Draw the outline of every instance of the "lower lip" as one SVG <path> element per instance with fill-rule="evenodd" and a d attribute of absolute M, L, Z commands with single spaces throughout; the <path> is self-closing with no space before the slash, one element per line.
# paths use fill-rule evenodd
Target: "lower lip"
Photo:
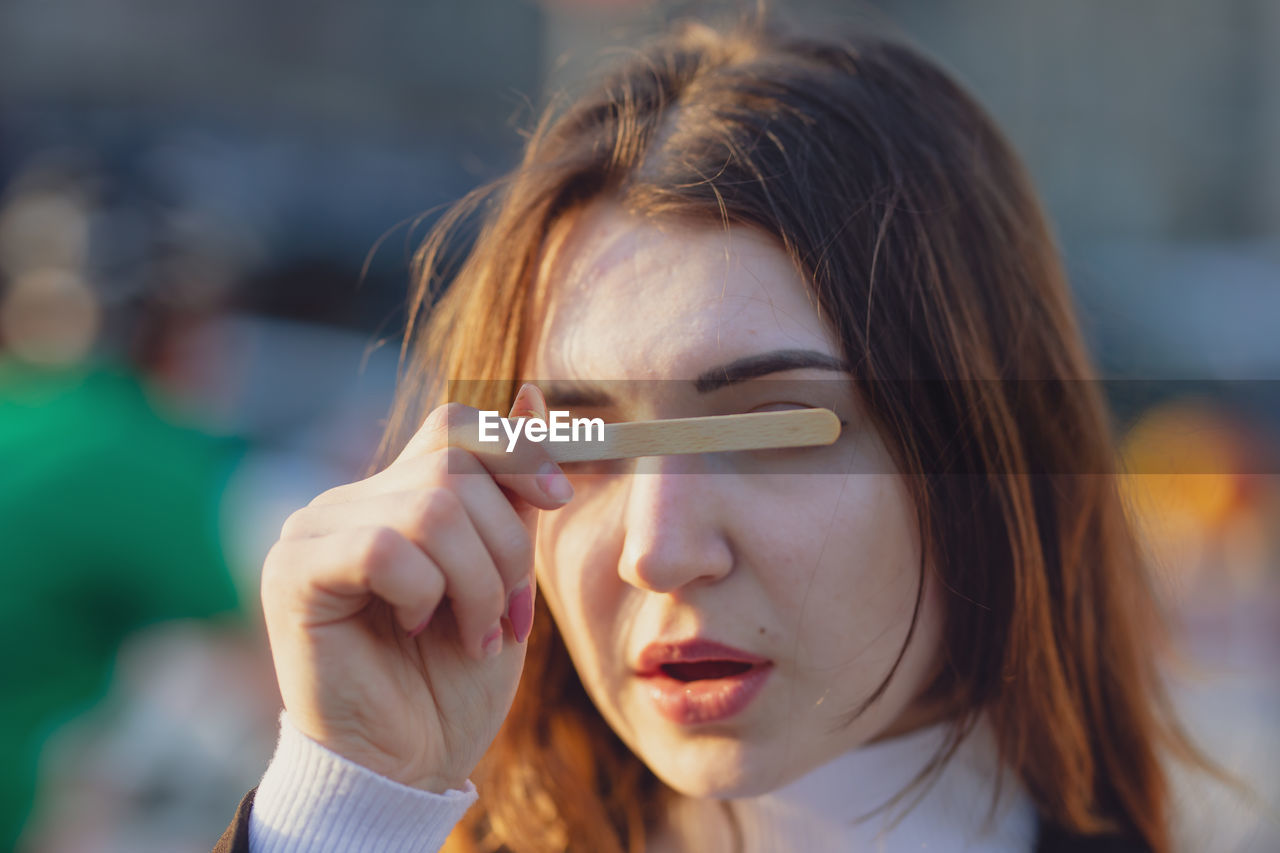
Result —
<path fill-rule="evenodd" d="M 744 709 L 762 688 L 772 669 L 771 664 L 755 665 L 744 673 L 728 677 L 684 682 L 660 672 L 645 679 L 650 696 L 661 714 L 673 722 L 688 725 L 720 721 L 729 718 Z"/>

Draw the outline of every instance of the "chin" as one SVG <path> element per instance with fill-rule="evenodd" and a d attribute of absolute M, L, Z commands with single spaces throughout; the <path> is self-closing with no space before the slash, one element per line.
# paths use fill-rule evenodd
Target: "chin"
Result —
<path fill-rule="evenodd" d="M 647 747 L 637 751 L 638 756 L 667 786 L 686 797 L 725 799 L 756 796 L 778 788 L 778 764 L 744 741 L 721 734 L 711 734 L 642 745 Z"/>

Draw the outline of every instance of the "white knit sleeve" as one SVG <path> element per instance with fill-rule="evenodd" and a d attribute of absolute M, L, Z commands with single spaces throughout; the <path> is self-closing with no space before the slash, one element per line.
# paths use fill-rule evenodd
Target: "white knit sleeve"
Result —
<path fill-rule="evenodd" d="M 278 747 L 257 789 L 249 817 L 249 846 L 252 853 L 323 853 L 341 851 L 348 853 L 437 853 L 454 826 L 479 796 L 473 783 L 468 779 L 465 789 L 436 794 L 401 784 L 336 754 L 300 732 L 281 711 Z"/>

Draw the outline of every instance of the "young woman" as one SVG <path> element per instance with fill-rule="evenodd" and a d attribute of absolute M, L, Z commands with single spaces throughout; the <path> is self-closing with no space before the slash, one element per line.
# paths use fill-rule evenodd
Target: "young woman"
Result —
<path fill-rule="evenodd" d="M 691 22 L 636 52 L 623 67 L 537 129 L 450 287 L 437 299 L 450 238 L 484 194 L 451 212 L 424 244 L 408 334 L 414 354 L 386 440 L 395 460 L 367 479 L 328 491 L 290 518 L 263 568 L 263 605 L 285 707 L 278 753 L 219 844 L 223 850 L 687 851 L 692 850 L 1169 850 L 1168 755 L 1201 761 L 1178 729 L 1162 691 L 1153 646 L 1162 626 L 1118 493 L 1106 413 L 1094 386 L 1053 240 L 1023 169 L 990 118 L 948 76 L 912 50 L 875 38 L 809 39 L 757 20 L 727 33 Z M 560 470 L 542 442 L 482 453 L 449 446 L 447 427 L 474 423 L 479 409 L 543 418 L 550 403 L 620 421 L 828 406 L 845 422 L 839 441 L 825 448 L 654 457 Z"/>

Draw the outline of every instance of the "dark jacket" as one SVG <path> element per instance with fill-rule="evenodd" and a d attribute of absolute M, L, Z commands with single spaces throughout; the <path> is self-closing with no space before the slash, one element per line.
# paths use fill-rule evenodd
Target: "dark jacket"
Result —
<path fill-rule="evenodd" d="M 1122 836 L 1081 836 L 1072 834 L 1042 821 L 1034 853 L 1150 853 L 1145 844 Z M 233 820 L 215 846 L 212 853 L 250 853 L 248 833 L 249 819 L 256 788 L 247 793 L 240 803 Z"/>

